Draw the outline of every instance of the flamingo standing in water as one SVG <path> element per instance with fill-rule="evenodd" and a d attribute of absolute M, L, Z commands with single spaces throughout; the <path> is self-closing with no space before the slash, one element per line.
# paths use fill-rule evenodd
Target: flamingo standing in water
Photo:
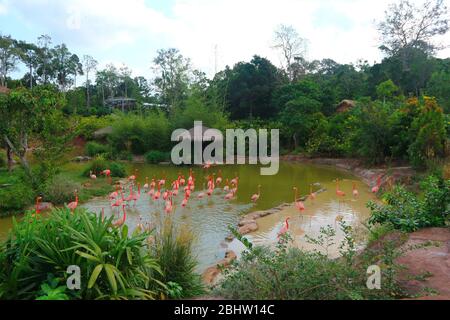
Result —
<path fill-rule="evenodd" d="M 184 176 L 182 175 L 179 181 L 180 181 L 180 185 L 183 186 L 186 184 L 186 181 Z"/>
<path fill-rule="evenodd" d="M 216 184 L 219 185 L 221 184 L 223 180 L 222 175 L 222 174 L 221 170 L 219 170 L 217 179 L 216 180 Z"/>
<path fill-rule="evenodd" d="M 278 238 L 279 238 L 288 232 L 289 228 L 289 223 L 290 217 L 287 217 L 283 225 L 278 234 Z"/>
<path fill-rule="evenodd" d="M 227 178 L 226 181 L 225 185 L 223 189 L 224 192 L 228 192 L 230 189 L 229 185 L 229 181 Z"/>
<path fill-rule="evenodd" d="M 339 197 L 345 197 L 346 193 L 341 190 L 340 191 L 339 180 L 338 178 L 336 181 L 336 195 Z"/>
<path fill-rule="evenodd" d="M 159 200 L 159 199 L 161 196 L 161 186 L 159 183 L 158 188 L 158 190 L 155 194 L 153 198 L 155 200 Z"/>
<path fill-rule="evenodd" d="M 132 199 L 134 202 L 134 206 L 136 206 L 137 200 L 138 202 L 141 196 L 141 187 L 139 182 L 138 184 L 138 191 L 137 193 L 133 195 L 133 199 Z"/>
<path fill-rule="evenodd" d="M 188 197 L 186 193 L 185 196 L 182 202 L 181 206 L 184 208 L 187 206 L 188 202 Z"/>
<path fill-rule="evenodd" d="M 261 192 L 261 185 L 258 185 L 258 193 L 253 195 L 251 198 L 252 203 L 253 202 L 257 202 L 259 200 Z"/>
<path fill-rule="evenodd" d="M 312 185 L 310 185 L 310 193 L 309 198 L 310 196 L 311 200 L 315 200 L 317 196 L 318 195 L 314 192 L 313 191 Z"/>
<path fill-rule="evenodd" d="M 146 176 L 145 181 L 146 182 L 143 187 L 146 192 L 149 188 L 149 178 L 147 177 Z"/>
<path fill-rule="evenodd" d="M 116 191 L 109 194 L 109 200 L 111 201 L 116 199 L 119 195 L 119 185 L 116 185 Z"/>
<path fill-rule="evenodd" d="M 301 201 L 297 201 L 298 197 L 298 188 L 296 187 L 293 188 L 294 192 L 294 199 L 295 207 L 301 212 L 305 211 L 306 208 L 305 207 L 304 203 Z"/>
<path fill-rule="evenodd" d="M 130 202 L 134 200 L 134 195 L 132 186 L 130 186 L 129 189 L 130 189 L 130 193 L 129 196 L 124 199 L 124 202 L 128 203 L 127 204 L 128 205 L 129 205 L 129 201 Z"/>
<path fill-rule="evenodd" d="M 168 214 L 172 212 L 173 210 L 173 206 L 172 195 L 170 194 L 169 200 L 166 201 L 165 210 L 166 213 Z"/>
<path fill-rule="evenodd" d="M 68 204 L 67 207 L 71 210 L 72 214 L 74 211 L 78 206 L 78 197 L 77 190 L 75 190 L 75 201 Z"/>
<path fill-rule="evenodd" d="M 138 173 L 138 169 L 135 169 L 135 174 L 130 176 L 129 178 L 128 176 L 128 180 L 132 181 L 131 182 L 135 183 L 135 182 L 137 178 Z"/>
<path fill-rule="evenodd" d="M 381 185 L 381 176 L 378 176 L 376 184 L 377 185 L 373 187 L 371 191 L 375 194 L 379 192 Z"/>
<path fill-rule="evenodd" d="M 124 196 L 122 191 L 121 193 L 121 199 L 117 199 L 114 203 L 111 204 L 111 209 L 115 208 L 116 207 L 118 208 L 123 205 L 124 201 L 125 201 Z"/>
<path fill-rule="evenodd" d="M 117 220 L 112 223 L 113 226 L 116 227 L 120 227 L 124 225 L 126 221 L 126 216 L 127 218 L 126 212 L 125 205 L 122 205 L 123 210 L 123 214 L 122 218 Z"/>
<path fill-rule="evenodd" d="M 354 181 L 353 183 L 353 188 L 352 186 L 353 191 L 352 192 L 354 197 L 357 198 L 359 196 L 359 192 L 356 187 L 356 183 Z"/>

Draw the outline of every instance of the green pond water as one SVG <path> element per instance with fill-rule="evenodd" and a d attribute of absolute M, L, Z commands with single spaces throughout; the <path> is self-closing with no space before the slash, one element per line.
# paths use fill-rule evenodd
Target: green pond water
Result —
<path fill-rule="evenodd" d="M 258 220 L 259 230 L 247 236 L 256 244 L 272 245 L 276 243 L 278 232 L 287 216 L 291 218 L 290 231 L 297 246 L 307 249 L 315 249 L 304 240 L 306 234 L 313 237 L 319 234 L 320 227 L 328 225 L 336 225 L 336 216 L 342 216 L 343 220 L 357 227 L 368 217 L 369 212 L 365 205 L 367 201 L 375 199 L 367 186 L 353 176 L 331 167 L 306 164 L 298 164 L 282 162 L 278 174 L 273 176 L 261 176 L 259 166 L 251 165 L 236 165 L 213 167 L 207 171 L 199 167 L 193 167 L 196 184 L 196 188 L 186 209 L 180 206 L 185 194 L 181 190 L 179 195 L 174 198 L 174 210 L 172 216 L 177 225 L 189 228 L 195 237 L 194 252 L 199 262 L 198 271 L 202 271 L 224 257 L 225 251 L 232 249 L 239 254 L 243 248 L 236 240 L 228 244 L 224 241 L 229 233 L 228 227 L 237 225 L 241 216 L 252 211 L 269 209 L 285 202 L 294 202 L 293 186 L 299 187 L 299 196 L 308 195 L 312 184 L 314 192 L 323 187 L 328 190 L 317 196 L 315 201 L 305 201 L 306 209 L 301 215 L 295 208 L 285 210 L 281 212 Z M 127 224 L 132 230 L 139 222 L 155 224 L 157 220 L 165 216 L 163 200 L 154 201 L 143 191 L 140 199 L 136 205 L 127 209 L 128 215 Z M 178 177 L 180 172 L 188 179 L 189 167 L 162 166 L 139 164 L 130 165 L 130 174 L 137 170 L 137 180 L 144 186 L 146 177 L 159 179 L 166 176 L 167 186 Z M 230 201 L 224 199 L 225 194 L 220 186 L 210 198 L 197 199 L 197 194 L 205 189 L 206 177 L 210 174 L 217 173 L 220 168 L 224 181 L 239 176 L 239 188 L 236 198 Z M 107 215 L 117 215 L 117 211 L 112 211 L 108 200 L 103 198 L 90 201 L 81 206 L 99 214 L 104 207 Z M 12 222 L 11 218 L 0 219 L 0 237 L 4 237 L 11 227 Z M 338 199 L 335 192 L 337 178 L 341 180 L 340 187 L 348 196 Z M 258 191 L 258 185 L 261 185 L 261 196 L 256 204 L 250 202 L 250 197 Z M 355 200 L 352 196 L 352 183 L 355 182 L 360 194 Z M 338 232 L 338 240 L 343 236 Z"/>

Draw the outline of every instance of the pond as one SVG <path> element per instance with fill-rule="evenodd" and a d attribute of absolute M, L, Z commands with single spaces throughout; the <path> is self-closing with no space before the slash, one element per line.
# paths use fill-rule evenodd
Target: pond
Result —
<path fill-rule="evenodd" d="M 375 199 L 366 185 L 352 175 L 338 170 L 332 167 L 282 162 L 278 174 L 274 176 L 261 176 L 259 166 L 251 165 L 236 165 L 213 167 L 207 170 L 197 167 L 193 168 L 196 184 L 196 188 L 186 209 L 180 205 L 184 197 L 183 191 L 174 199 L 174 211 L 172 215 L 176 224 L 188 227 L 195 237 L 194 251 L 199 261 L 198 272 L 202 271 L 224 257 L 226 250 L 233 249 L 239 254 L 242 248 L 235 240 L 228 245 L 224 240 L 230 233 L 227 227 L 236 226 L 242 216 L 252 211 L 269 209 L 285 202 L 292 203 L 294 198 L 293 187 L 298 187 L 300 197 L 309 194 L 311 185 L 314 192 L 323 187 L 326 191 L 317 195 L 316 200 L 305 202 L 306 210 L 301 214 L 294 208 L 285 210 L 279 213 L 258 219 L 259 230 L 247 236 L 257 244 L 276 244 L 278 232 L 287 216 L 291 218 L 290 231 L 297 246 L 309 249 L 313 248 L 305 239 L 306 234 L 313 237 L 319 234 L 320 227 L 329 225 L 336 226 L 336 216 L 342 216 L 347 223 L 357 226 L 370 215 L 366 205 L 367 201 Z M 147 194 L 143 192 L 135 207 L 131 206 L 127 211 L 128 216 L 127 224 L 133 230 L 142 218 L 143 223 L 152 223 L 164 216 L 164 200 L 152 201 Z M 137 179 L 143 186 L 146 177 L 158 179 L 166 176 L 167 186 L 181 174 L 188 178 L 189 167 L 182 167 L 140 164 L 134 164 L 130 166 L 130 172 L 137 170 Z M 225 192 L 219 187 L 211 197 L 198 200 L 196 195 L 206 188 L 206 176 L 217 172 L 220 168 L 224 181 L 239 176 L 239 187 L 236 198 L 230 201 L 224 199 Z M 99 214 L 104 207 L 107 215 L 118 214 L 110 210 L 110 205 L 108 199 L 95 199 L 81 206 Z M 11 226 L 11 218 L 0 219 L 0 237 L 5 235 Z M 338 199 L 335 193 L 336 179 L 341 180 L 340 187 L 346 193 L 346 197 Z M 259 201 L 255 204 L 250 201 L 251 196 L 258 192 L 258 185 L 261 185 L 261 195 Z M 354 181 L 359 191 L 359 198 L 352 198 L 352 186 Z M 338 231 L 338 240 L 342 236 Z"/>

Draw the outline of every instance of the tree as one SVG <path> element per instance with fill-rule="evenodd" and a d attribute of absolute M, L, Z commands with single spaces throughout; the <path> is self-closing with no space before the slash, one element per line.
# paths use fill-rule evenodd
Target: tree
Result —
<path fill-rule="evenodd" d="M 98 63 L 92 56 L 88 55 L 84 55 L 83 58 L 84 71 L 86 76 L 86 104 L 88 109 L 90 106 L 90 92 L 89 87 L 90 89 L 90 83 L 89 76 L 90 72 L 95 70 L 98 64 Z"/>
<path fill-rule="evenodd" d="M 133 80 L 131 78 L 132 72 L 130 68 L 124 64 L 120 67 L 119 71 L 119 75 L 121 83 L 122 87 L 123 85 L 124 96 L 127 98 L 129 94 L 128 90 L 130 86 L 134 85 L 133 84 Z"/>
<path fill-rule="evenodd" d="M 281 25 L 277 27 L 274 33 L 274 41 L 273 48 L 274 48 L 282 52 L 284 62 L 282 63 L 283 67 L 287 73 L 290 80 L 294 80 L 295 70 L 301 65 L 301 61 L 305 61 L 304 56 L 306 52 L 306 48 L 307 40 L 300 37 L 296 30 L 291 26 Z"/>
<path fill-rule="evenodd" d="M 21 88 L 12 90 L 6 97 L 4 103 L 0 103 L 0 116 L 2 120 L 0 123 L 0 134 L 4 142 L 19 158 L 22 166 L 33 187 L 38 188 L 40 182 L 37 176 L 33 172 L 27 158 L 29 147 L 28 141 L 32 138 L 40 144 L 33 147 L 37 155 L 36 159 L 41 163 L 45 165 L 45 170 L 42 170 L 46 175 L 50 173 L 50 163 L 64 152 L 65 140 L 67 129 L 64 125 L 66 123 L 60 111 L 64 101 L 61 95 L 48 87 L 36 87 L 32 90 Z"/>
<path fill-rule="evenodd" d="M 47 84 L 51 76 L 51 67 L 52 55 L 52 51 L 50 47 L 52 43 L 51 37 L 47 35 L 41 35 L 38 39 L 38 46 L 40 50 L 39 61 L 39 67 L 37 72 L 41 77 L 41 83 Z"/>
<path fill-rule="evenodd" d="M 426 0 L 420 8 L 416 6 L 407 0 L 402 0 L 397 4 L 391 4 L 386 12 L 385 20 L 378 24 L 378 29 L 381 35 L 382 44 L 380 48 L 384 51 L 391 55 L 398 54 L 402 49 L 409 48 L 418 48 L 430 53 L 441 48 L 439 45 L 433 43 L 433 38 L 438 35 L 443 35 L 447 33 L 449 29 L 449 21 L 447 15 L 447 8 L 444 4 L 444 0 Z"/>
<path fill-rule="evenodd" d="M 22 41 L 19 41 L 17 45 L 20 53 L 20 58 L 24 64 L 28 67 L 29 71 L 28 75 L 29 77 L 29 86 L 31 90 L 33 88 L 34 80 L 34 74 L 39 62 L 39 58 L 40 50 L 36 45 Z"/>
<path fill-rule="evenodd" d="M 394 83 L 391 79 L 388 80 L 379 84 L 376 88 L 377 95 L 379 99 L 383 99 L 383 103 L 385 104 L 387 99 L 393 98 L 395 94 L 398 93 L 399 89 Z"/>
<path fill-rule="evenodd" d="M 224 77 L 220 80 L 214 80 L 222 82 L 218 86 L 224 89 L 227 102 L 225 111 L 229 111 L 232 119 L 258 118 L 265 119 L 275 116 L 278 112 L 277 106 L 272 104 L 272 95 L 275 89 L 281 81 L 281 78 L 277 68 L 268 60 L 255 55 L 250 62 L 239 62 L 231 69 L 224 73 Z"/>
<path fill-rule="evenodd" d="M 186 97 L 189 86 L 191 73 L 190 60 L 184 57 L 177 49 L 172 48 L 165 50 L 167 49 L 158 50 L 157 56 L 153 61 L 154 65 L 153 69 L 157 75 L 154 80 L 154 84 L 160 97 L 162 103 L 168 105 L 170 109 L 180 104 Z"/>
<path fill-rule="evenodd" d="M 16 69 L 19 58 L 19 51 L 17 47 L 17 41 L 11 38 L 11 36 L 0 36 L 0 85 L 5 86 L 8 84 L 6 82 L 8 74 Z"/>
<path fill-rule="evenodd" d="M 74 81 L 70 76 L 75 76 L 82 70 L 82 66 L 79 62 L 79 58 L 75 55 L 70 52 L 65 44 L 62 44 L 57 46 L 52 50 L 53 52 L 52 68 L 55 73 L 56 81 L 61 89 L 64 93 L 67 89 Z"/>

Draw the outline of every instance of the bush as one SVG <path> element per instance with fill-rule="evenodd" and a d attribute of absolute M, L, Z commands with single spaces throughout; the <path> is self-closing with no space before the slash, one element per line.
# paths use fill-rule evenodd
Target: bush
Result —
<path fill-rule="evenodd" d="M 88 177 L 89 177 L 91 170 L 94 174 L 98 175 L 102 172 L 107 169 L 111 170 L 111 176 L 121 178 L 126 177 L 126 170 L 124 165 L 120 163 L 116 162 L 107 161 L 102 157 L 96 157 L 90 165 L 84 170 L 83 175 L 83 176 Z"/>
<path fill-rule="evenodd" d="M 424 192 L 424 200 L 419 199 L 414 193 L 408 191 L 402 186 L 395 186 L 393 190 L 383 195 L 384 204 L 380 204 L 373 202 L 369 202 L 368 206 L 372 212 L 369 224 L 373 225 L 378 224 L 390 224 L 396 229 L 408 232 L 412 232 L 422 228 L 431 227 L 444 227 L 450 214 L 450 182 L 431 176 L 421 185 Z"/>
<path fill-rule="evenodd" d="M 340 246 L 343 259 L 331 259 L 319 252 L 306 252 L 294 247 L 288 249 L 288 244 L 292 240 L 289 234 L 283 235 L 274 250 L 267 247 L 255 247 L 247 240 L 234 233 L 243 242 L 247 249 L 240 260 L 234 264 L 230 270 L 225 270 L 225 277 L 214 291 L 226 299 L 255 300 L 344 300 L 381 299 L 393 298 L 392 294 L 398 294 L 396 282 L 390 282 L 382 275 L 384 280 L 382 290 L 369 290 L 366 285 L 366 269 L 372 262 L 370 258 L 362 262 L 356 263 L 353 239 L 349 236 L 350 228 L 343 223 L 342 228 L 346 234 L 347 238 Z M 328 240 L 332 242 L 335 235 L 333 227 L 322 228 L 320 237 L 310 240 L 316 244 L 325 247 Z M 393 269 L 387 267 L 382 270 Z"/>
<path fill-rule="evenodd" d="M 166 117 L 163 113 L 153 113 L 144 117 L 130 114 L 123 116 L 114 123 L 112 133 L 108 136 L 108 140 L 114 150 L 118 152 L 125 151 L 135 154 L 144 154 L 149 150 L 168 150 L 170 143 L 170 128 L 169 123 Z"/>
<path fill-rule="evenodd" d="M 69 203 L 74 200 L 74 190 L 81 190 L 81 185 L 73 181 L 62 175 L 58 175 L 51 180 L 48 184 L 44 193 L 44 198 L 45 200 L 57 205 L 61 205 L 67 203 Z"/>
<path fill-rule="evenodd" d="M 157 279 L 164 283 L 172 282 L 181 288 L 177 298 L 189 298 L 203 293 L 203 287 L 200 276 L 195 273 L 197 263 L 192 254 L 192 243 L 193 241 L 191 233 L 185 229 L 176 230 L 172 222 L 169 218 L 162 221 L 155 238 L 154 254 L 157 259 L 163 274 L 157 275 Z"/>
<path fill-rule="evenodd" d="M 32 204 L 34 200 L 34 192 L 30 185 L 26 182 L 23 176 L 15 173 L 11 174 L 8 173 L 6 177 L 0 177 L 0 184 L 5 186 L 0 188 L 0 216 L 8 214 L 17 212 Z"/>
<path fill-rule="evenodd" d="M 145 159 L 147 163 L 152 164 L 157 164 L 166 160 L 169 159 L 169 155 L 166 153 L 159 151 L 151 151 L 145 154 Z"/>
<path fill-rule="evenodd" d="M 56 285 L 46 286 L 50 274 L 64 284 L 70 275 L 66 271 L 68 266 L 77 265 L 81 270 L 81 290 L 66 292 L 70 299 L 155 299 L 161 297 L 166 291 L 165 285 L 155 281 L 155 275 L 161 272 L 156 260 L 147 249 L 146 241 L 148 233 L 128 235 L 128 229 L 125 225 L 122 229 L 111 227 L 112 217 L 103 221 L 97 215 L 80 210 L 73 214 L 67 209 L 53 210 L 50 217 L 37 219 L 27 212 L 22 222 L 14 221 L 13 231 L 5 242 L 0 245 L 0 299 L 31 299 L 42 298 L 43 291 L 48 295 Z"/>
<path fill-rule="evenodd" d="M 0 168 L 5 167 L 6 167 L 7 163 L 7 161 L 5 155 L 2 153 L 0 153 Z"/>
<path fill-rule="evenodd" d="M 106 145 L 101 144 L 94 142 L 88 142 L 85 147 L 86 154 L 91 157 L 95 157 L 95 156 L 103 154 L 107 154 L 109 151 L 109 147 Z"/>

